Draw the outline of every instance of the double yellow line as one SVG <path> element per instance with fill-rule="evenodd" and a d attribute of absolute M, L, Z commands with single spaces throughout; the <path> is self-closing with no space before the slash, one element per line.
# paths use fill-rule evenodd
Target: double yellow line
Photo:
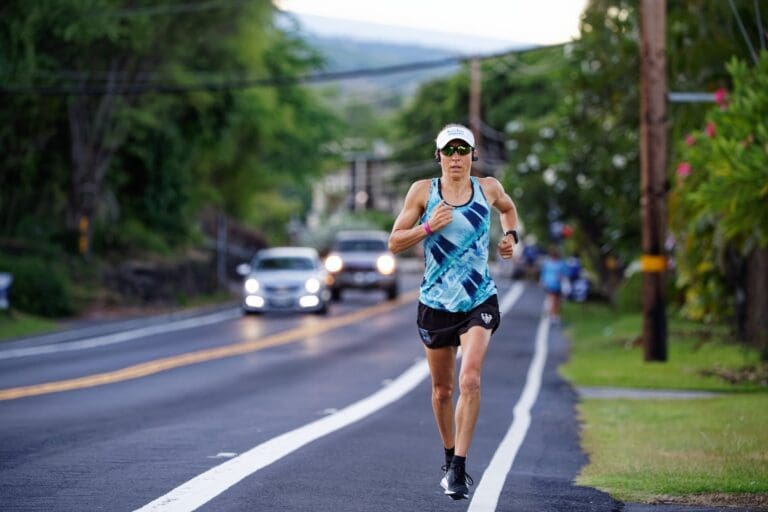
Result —
<path fill-rule="evenodd" d="M 264 349 L 298 341 L 306 337 L 356 323 L 368 317 L 388 312 L 404 304 L 414 301 L 418 296 L 418 290 L 414 290 L 403 295 L 398 299 L 335 318 L 328 319 L 316 325 L 299 327 L 258 340 L 236 343 L 216 348 L 202 350 L 154 360 L 112 371 L 76 378 L 14 388 L 0 389 L 0 401 L 86 388 L 110 384 L 143 377 L 172 369 L 249 353 Z"/>

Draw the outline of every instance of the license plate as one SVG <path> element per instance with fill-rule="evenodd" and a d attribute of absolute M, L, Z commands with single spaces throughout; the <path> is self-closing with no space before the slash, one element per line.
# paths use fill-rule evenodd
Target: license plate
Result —
<path fill-rule="evenodd" d="M 376 280 L 376 274 L 369 272 L 359 272 L 354 274 L 353 278 L 356 283 L 367 283 L 372 282 Z"/>

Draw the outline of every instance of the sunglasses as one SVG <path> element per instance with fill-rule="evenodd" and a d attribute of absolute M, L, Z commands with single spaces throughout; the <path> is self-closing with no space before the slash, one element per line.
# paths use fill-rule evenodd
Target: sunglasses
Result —
<path fill-rule="evenodd" d="M 455 146 L 447 146 L 443 147 L 440 151 L 443 155 L 447 156 L 451 156 L 457 152 L 462 156 L 467 155 L 472 151 L 472 147 L 468 145 L 457 145 Z"/>

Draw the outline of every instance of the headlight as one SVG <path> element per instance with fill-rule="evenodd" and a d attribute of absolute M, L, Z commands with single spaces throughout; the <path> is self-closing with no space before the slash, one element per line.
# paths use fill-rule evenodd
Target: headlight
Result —
<path fill-rule="evenodd" d="M 376 268 L 381 274 L 388 275 L 393 273 L 396 265 L 394 257 L 388 254 L 385 254 L 378 257 L 376 261 Z"/>
<path fill-rule="evenodd" d="M 319 280 L 315 278 L 309 278 L 305 283 L 305 288 L 307 292 L 312 293 L 317 293 L 320 289 L 321 284 Z"/>
<path fill-rule="evenodd" d="M 326 269 L 330 272 L 337 272 L 341 270 L 343 266 L 343 261 L 339 255 L 335 254 L 331 254 L 325 261 L 325 265 Z"/>
<path fill-rule="evenodd" d="M 306 308 L 309 307 L 314 307 L 320 304 L 320 300 L 317 296 L 313 295 L 302 296 L 299 300 L 299 305 Z"/>
<path fill-rule="evenodd" d="M 244 287 L 246 292 L 251 294 L 255 293 L 259 290 L 260 286 L 258 280 L 257 280 L 253 278 L 250 278 L 245 281 Z"/>

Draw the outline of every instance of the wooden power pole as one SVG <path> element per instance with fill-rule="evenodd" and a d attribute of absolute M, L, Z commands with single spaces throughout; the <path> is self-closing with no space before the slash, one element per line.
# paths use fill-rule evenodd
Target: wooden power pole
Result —
<path fill-rule="evenodd" d="M 667 268 L 664 243 L 666 232 L 666 196 L 667 188 L 666 165 L 667 139 L 666 116 L 666 47 L 665 40 L 666 18 L 666 0 L 640 0 L 641 33 L 641 130 L 640 151 L 641 173 L 642 241 L 641 267 L 643 279 L 642 286 L 643 310 L 643 334 L 644 356 L 646 361 L 667 361 L 667 324 L 664 291 L 665 272 Z"/>
<path fill-rule="evenodd" d="M 481 72 L 480 59 L 474 56 L 470 61 L 470 86 L 469 109 L 469 127 L 475 138 L 475 145 L 477 149 L 478 157 L 483 158 L 482 148 L 481 129 L 481 81 L 482 83 Z M 481 166 L 475 164 L 473 167 L 473 175 L 477 171 L 482 171 Z"/>

